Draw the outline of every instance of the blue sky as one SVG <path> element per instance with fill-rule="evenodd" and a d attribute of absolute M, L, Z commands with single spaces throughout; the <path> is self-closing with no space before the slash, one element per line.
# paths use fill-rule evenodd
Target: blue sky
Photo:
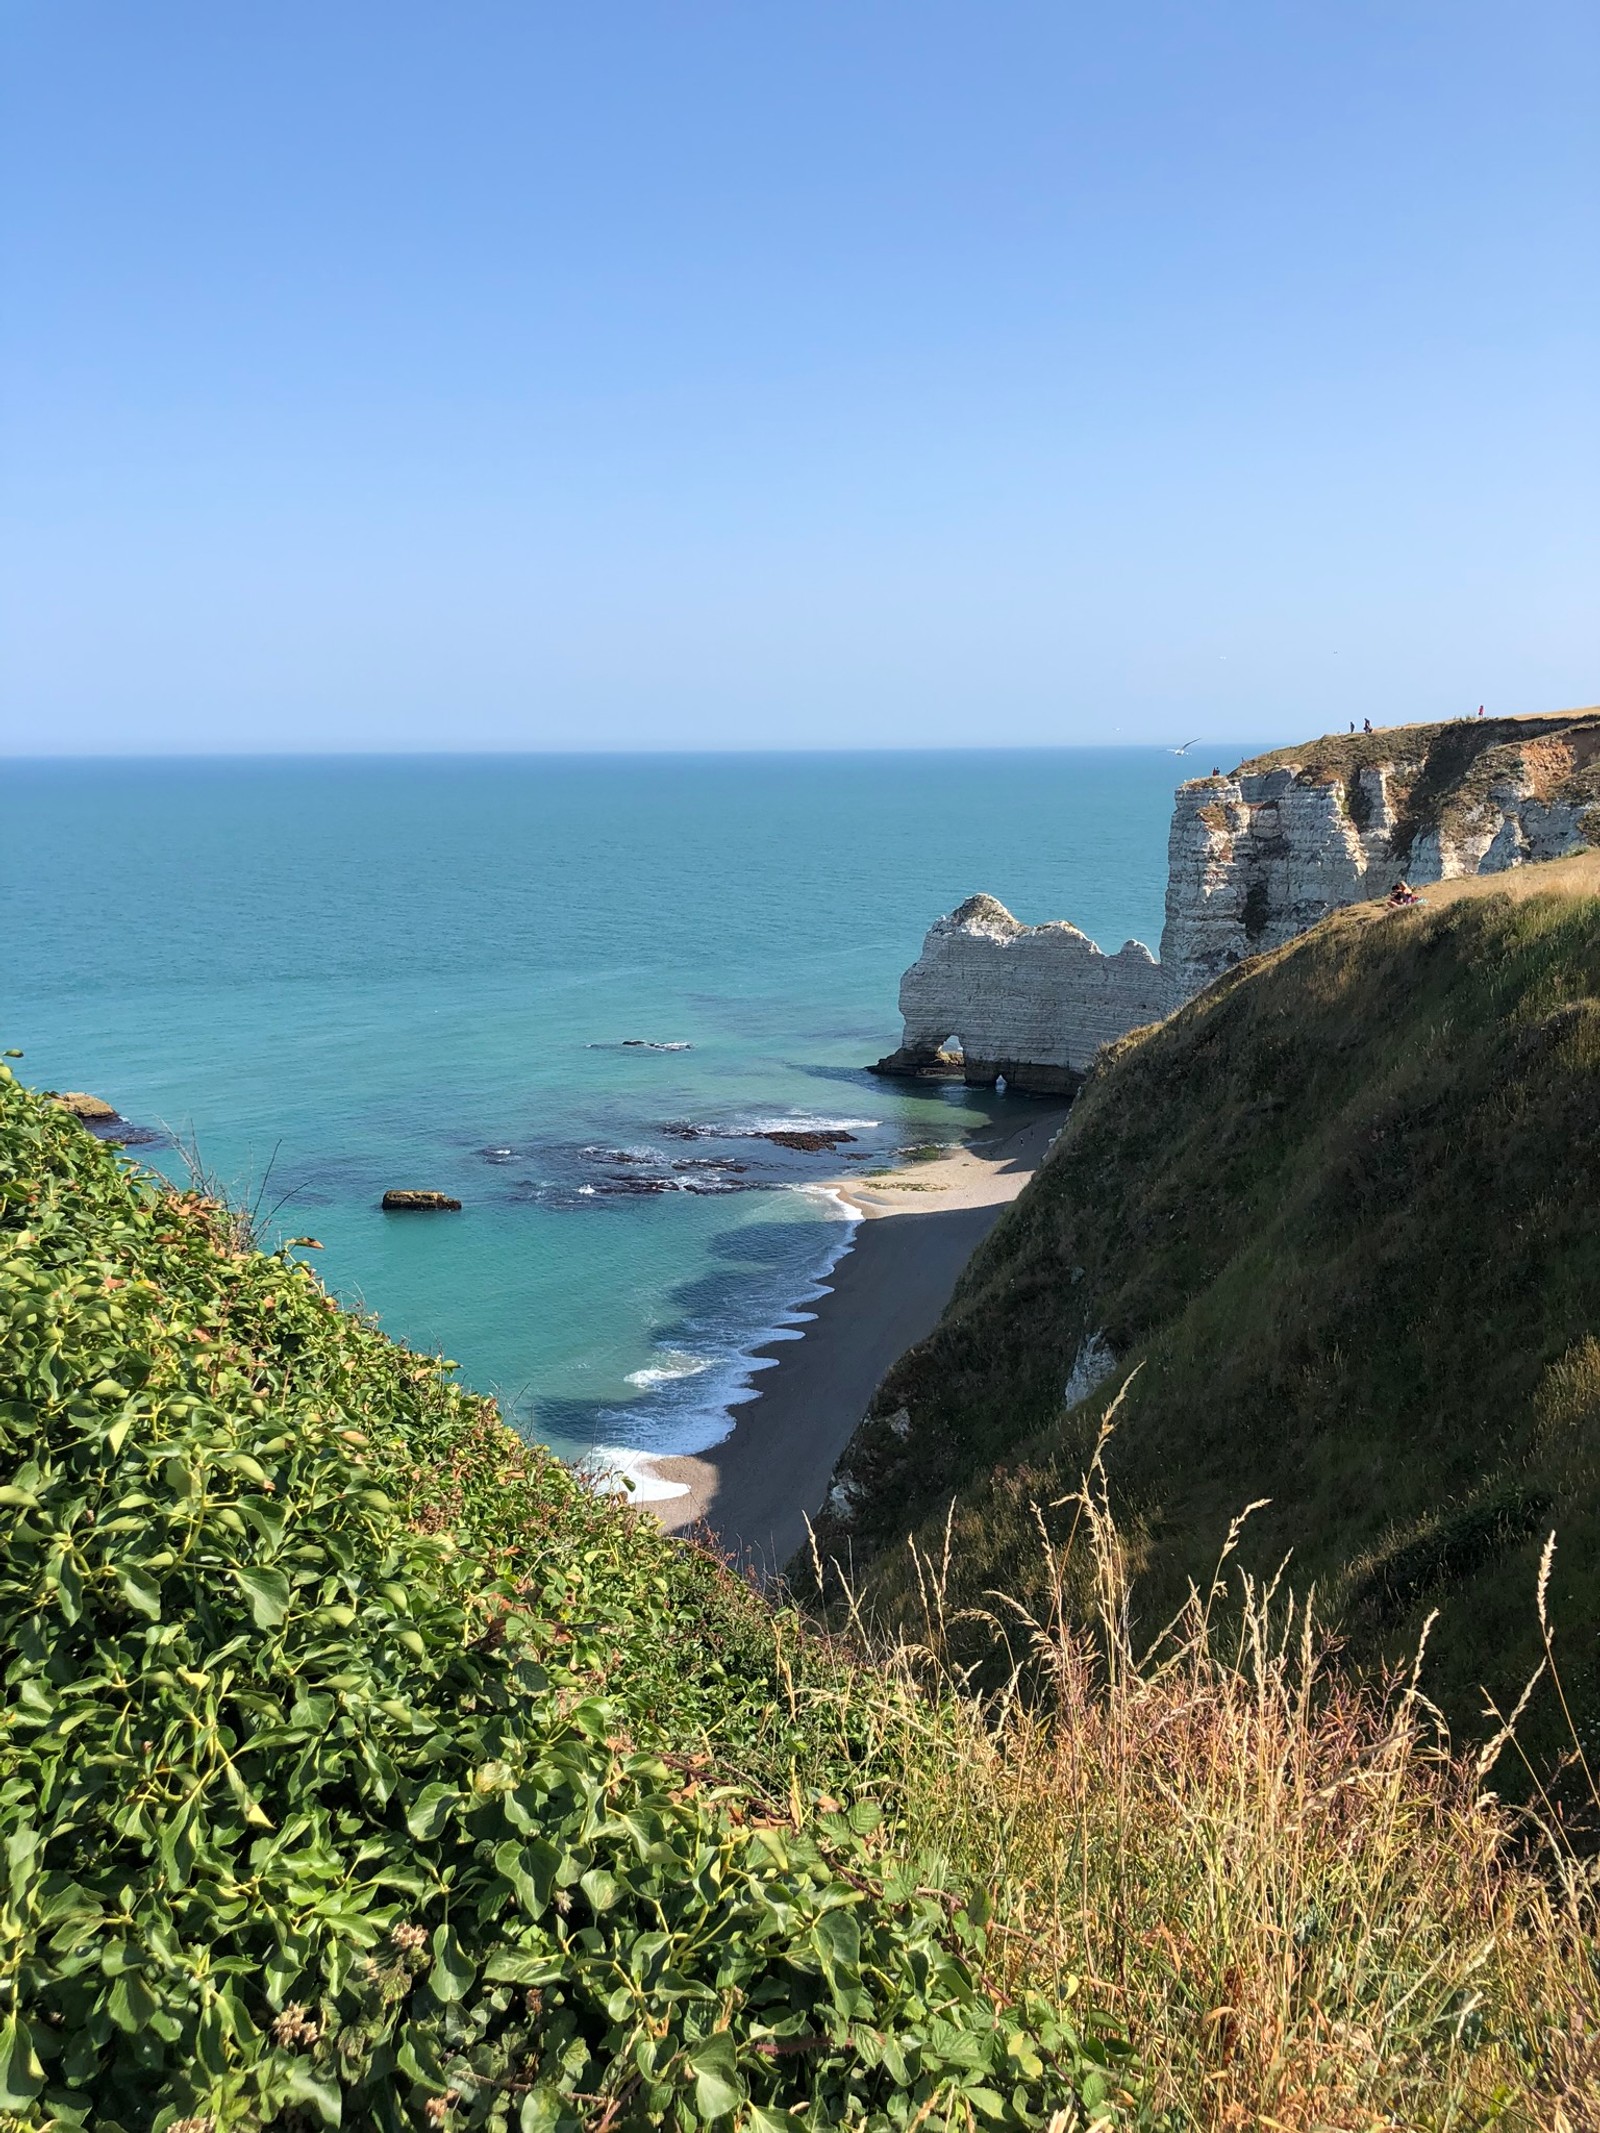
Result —
<path fill-rule="evenodd" d="M 1098 6 L 1027 0 L 461 0 L 283 0 L 251 8 L 198 0 L 0 0 L 0 576 L 4 749 L 25 751 L 949 745 L 1294 736 L 1336 723 L 1545 708 L 1600 698 L 1600 10 L 1563 0 Z"/>

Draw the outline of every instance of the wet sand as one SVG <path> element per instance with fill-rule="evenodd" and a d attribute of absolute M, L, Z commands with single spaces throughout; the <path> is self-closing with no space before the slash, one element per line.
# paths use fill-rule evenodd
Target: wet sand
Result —
<path fill-rule="evenodd" d="M 828 1182 L 865 1216 L 800 1339 L 777 1342 L 756 1354 L 777 1364 L 758 1377 L 759 1396 L 735 1409 L 735 1428 L 724 1442 L 694 1457 L 661 1457 L 648 1462 L 649 1473 L 688 1492 L 648 1505 L 670 1530 L 705 1524 L 720 1545 L 767 1575 L 779 1569 L 806 1539 L 806 1520 L 826 1494 L 833 1466 L 891 1364 L 934 1327 L 973 1249 L 1037 1168 L 1065 1116 L 1065 1106 L 1041 1103 L 1037 1116 L 1003 1133 L 981 1134 L 937 1161 L 910 1163 L 887 1177 L 847 1176 Z"/>

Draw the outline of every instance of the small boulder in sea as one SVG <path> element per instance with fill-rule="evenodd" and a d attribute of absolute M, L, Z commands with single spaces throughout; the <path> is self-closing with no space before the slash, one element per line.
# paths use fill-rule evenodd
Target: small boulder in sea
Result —
<path fill-rule="evenodd" d="M 111 1105 L 94 1095 L 82 1092 L 52 1092 L 52 1101 L 85 1122 L 106 1122 L 116 1120 L 119 1115 Z"/>
<path fill-rule="evenodd" d="M 462 1211 L 462 1201 L 438 1191 L 403 1189 L 391 1189 L 384 1193 L 381 1204 L 384 1211 Z"/>
<path fill-rule="evenodd" d="M 857 1137 L 852 1133 L 840 1130 L 773 1130 L 754 1136 L 780 1147 L 801 1152 L 825 1152 L 843 1144 L 853 1143 Z"/>

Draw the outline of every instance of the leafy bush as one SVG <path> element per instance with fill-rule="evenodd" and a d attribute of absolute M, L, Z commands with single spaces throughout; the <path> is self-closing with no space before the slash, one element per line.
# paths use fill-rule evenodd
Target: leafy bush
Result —
<path fill-rule="evenodd" d="M 185 2132 L 263 2126 L 730 2126 L 1074 2123 L 1104 2090 L 1103 2053 L 1040 2001 L 1002 2009 L 984 1987 L 983 1911 L 920 1890 L 885 1854 L 877 1804 L 803 1795 L 849 1749 L 809 1728 L 793 1682 L 807 1661 L 736 1582 L 622 1507 L 597 1502 L 441 1373 L 338 1309 L 301 1264 L 240 1247 L 223 1209 L 144 1179 L 0 1069 L 0 1650 L 7 1685 L 0 1745 L 0 2104 L 20 2125 Z"/>

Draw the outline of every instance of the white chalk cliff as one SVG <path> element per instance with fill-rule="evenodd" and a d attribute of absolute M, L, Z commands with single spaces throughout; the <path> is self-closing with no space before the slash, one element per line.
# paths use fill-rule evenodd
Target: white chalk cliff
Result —
<path fill-rule="evenodd" d="M 1165 1015 L 1245 957 L 1281 945 L 1344 904 L 1386 895 L 1402 877 L 1416 885 L 1553 858 L 1600 843 L 1600 710 L 1512 720 L 1475 720 L 1334 736 L 1255 758 L 1233 772 L 1185 783 L 1175 796 L 1160 962 L 1135 940 L 1109 956 L 1066 921 L 1025 926 L 992 896 L 975 895 L 933 925 L 900 987 L 903 1043 L 876 1068 L 888 1074 L 962 1074 L 968 1082 L 1046 1094 L 1071 1093 L 1101 1045 Z"/>
<path fill-rule="evenodd" d="M 1114 955 L 1105 955 L 1081 930 L 1065 922 L 1023 926 L 993 897 L 977 894 L 930 928 L 918 961 L 904 974 L 899 992 L 904 1031 L 901 1053 L 879 1064 L 879 1071 L 915 1073 L 945 1056 L 952 1039 L 960 1049 L 965 1080 L 985 1086 L 1003 1077 L 1009 1087 L 1037 1094 L 1071 1093 L 1099 1047 L 1140 1023 L 1162 1019 L 1177 1003 L 1171 980 L 1144 944 L 1130 940 Z"/>

